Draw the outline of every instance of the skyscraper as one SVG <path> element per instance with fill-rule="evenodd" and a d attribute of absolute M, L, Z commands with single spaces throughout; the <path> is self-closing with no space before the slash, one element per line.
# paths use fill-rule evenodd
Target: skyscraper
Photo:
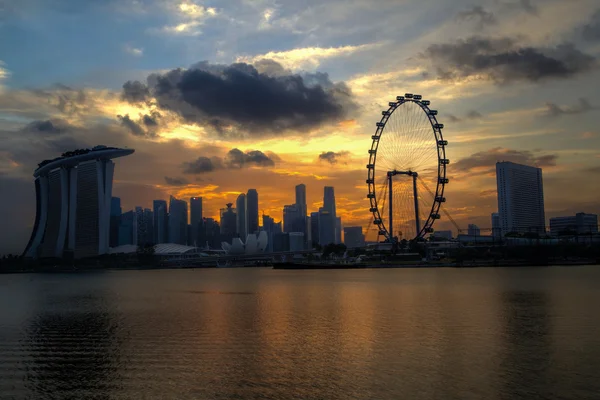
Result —
<path fill-rule="evenodd" d="M 195 242 L 197 246 L 200 246 L 199 239 L 199 226 L 202 222 L 203 214 L 202 197 L 190 197 L 190 215 L 191 235 L 191 239 L 190 241 L 193 245 Z"/>
<path fill-rule="evenodd" d="M 110 247 L 117 247 L 119 244 L 119 229 L 122 211 L 121 206 L 121 199 L 117 197 L 111 197 L 110 223 L 109 244 Z"/>
<path fill-rule="evenodd" d="M 497 239 L 499 239 L 502 237 L 502 233 L 499 213 L 492 213 L 491 215 L 492 229 L 492 236 Z"/>
<path fill-rule="evenodd" d="M 170 195 L 169 208 L 169 242 L 179 244 L 185 245 L 187 241 L 187 235 L 188 217 L 187 204 L 184 200 L 180 200 Z"/>
<path fill-rule="evenodd" d="M 342 243 L 342 224 L 341 217 L 336 217 L 335 220 L 335 243 L 338 244 Z"/>
<path fill-rule="evenodd" d="M 137 221 L 135 212 L 133 210 L 123 213 L 120 218 L 118 242 L 118 246 L 132 244 L 137 244 Z"/>
<path fill-rule="evenodd" d="M 164 200 L 153 200 L 154 232 L 154 243 L 168 243 L 168 211 L 167 202 Z"/>
<path fill-rule="evenodd" d="M 242 193 L 237 197 L 236 202 L 236 232 L 243 241 L 245 241 L 248 234 L 247 223 L 248 222 L 246 216 L 247 212 L 246 207 L 246 195 Z"/>
<path fill-rule="evenodd" d="M 306 191 L 306 187 L 304 184 L 300 184 L 295 187 L 295 191 L 296 205 L 297 206 L 299 215 L 303 218 L 307 216 L 307 212 Z"/>
<path fill-rule="evenodd" d="M 301 232 L 299 224 L 299 213 L 298 208 L 296 204 L 292 205 L 285 205 L 283 212 L 283 232 Z"/>
<path fill-rule="evenodd" d="M 162 200 L 155 200 L 154 209 L 154 215 L 155 227 L 154 231 L 155 237 L 155 243 L 168 243 L 168 216 L 167 205 L 166 201 Z M 160 202 L 158 204 L 155 202 Z"/>
<path fill-rule="evenodd" d="M 225 208 L 220 209 L 220 232 L 221 236 L 220 240 L 230 243 L 235 236 L 236 232 L 236 209 L 232 207 L 233 203 L 227 203 Z"/>
<path fill-rule="evenodd" d="M 336 205 L 335 200 L 334 189 L 333 187 L 325 186 L 324 189 L 323 208 L 331 214 L 335 219 L 336 215 Z"/>
<path fill-rule="evenodd" d="M 259 222 L 259 213 L 258 194 L 255 189 L 249 189 L 246 196 L 246 218 L 247 222 L 246 225 L 247 233 L 251 233 L 250 234 L 258 232 Z"/>
<path fill-rule="evenodd" d="M 113 174 L 115 165 L 111 159 L 132 154 L 135 150 L 97 146 L 91 149 L 84 149 L 67 152 L 55 159 L 42 161 L 34 172 L 36 195 L 36 217 L 32 234 L 24 253 L 24 257 L 62 257 L 66 254 L 79 258 L 101 255 L 108 252 L 110 237 L 110 220 Z"/>
<path fill-rule="evenodd" d="M 319 210 L 318 222 L 319 232 L 318 236 L 319 238 L 319 243 L 322 247 L 332 243 L 335 243 L 336 238 L 335 235 L 335 219 L 328 209 L 323 208 L 322 206 Z"/>
<path fill-rule="evenodd" d="M 541 168 L 534 167 L 508 162 L 497 162 L 496 167 L 498 205 L 502 234 L 511 232 L 525 233 L 529 232 L 540 233 L 545 233 L 545 218 L 543 188 L 542 172 Z"/>
<path fill-rule="evenodd" d="M 310 248 L 311 248 L 315 245 L 313 244 L 318 244 L 320 243 L 319 234 L 319 212 L 312 212 L 310 218 L 311 243 L 309 243 Z"/>

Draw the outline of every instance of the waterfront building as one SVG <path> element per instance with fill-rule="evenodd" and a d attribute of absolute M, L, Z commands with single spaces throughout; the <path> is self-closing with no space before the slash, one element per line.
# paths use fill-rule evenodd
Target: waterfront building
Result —
<path fill-rule="evenodd" d="M 176 198 L 174 196 L 170 196 L 169 205 L 168 230 L 168 242 L 177 244 L 186 245 L 187 241 L 188 212 L 187 207 L 187 202 Z"/>
<path fill-rule="evenodd" d="M 341 244 L 342 242 L 342 224 L 341 217 L 336 217 L 335 222 L 335 243 L 337 244 Z"/>
<path fill-rule="evenodd" d="M 298 210 L 299 216 L 303 218 L 307 216 L 307 212 L 306 191 L 306 187 L 304 184 L 300 184 L 295 187 L 295 203 Z"/>
<path fill-rule="evenodd" d="M 332 243 L 335 243 L 335 220 L 333 216 L 329 211 L 323 207 L 319 209 L 318 221 L 319 233 L 319 243 L 322 247 Z"/>
<path fill-rule="evenodd" d="M 119 230 L 118 237 L 118 246 L 127 245 L 137 245 L 137 220 L 136 213 L 132 210 L 122 214 L 120 218 Z"/>
<path fill-rule="evenodd" d="M 314 247 L 315 244 L 319 244 L 320 243 L 319 236 L 319 212 L 312 212 L 310 216 L 310 225 L 311 239 L 310 248 Z"/>
<path fill-rule="evenodd" d="M 492 229 L 492 236 L 497 239 L 501 239 L 502 235 L 500 217 L 499 213 L 492 213 L 491 215 Z"/>
<path fill-rule="evenodd" d="M 496 167 L 497 188 L 498 206 L 502 236 L 509 232 L 526 233 L 530 232 L 543 234 L 545 230 L 545 220 L 542 169 L 510 162 L 497 162 Z"/>
<path fill-rule="evenodd" d="M 231 203 L 227 203 L 225 208 L 220 209 L 220 228 L 221 242 L 227 242 L 231 243 L 232 239 L 236 236 L 236 217 L 237 213 L 235 208 L 231 207 L 234 205 Z"/>
<path fill-rule="evenodd" d="M 236 234 L 244 241 L 248 233 L 247 226 L 248 222 L 246 216 L 247 212 L 246 207 L 247 207 L 246 200 L 246 195 L 242 193 L 237 197 L 236 202 Z"/>
<path fill-rule="evenodd" d="M 253 234 L 259 231 L 259 211 L 258 194 L 256 189 L 249 189 L 246 195 L 246 232 Z"/>
<path fill-rule="evenodd" d="M 347 248 L 351 248 L 364 247 L 365 245 L 365 237 L 362 230 L 362 226 L 355 226 L 351 227 L 343 227 L 344 235 L 344 243 Z"/>
<path fill-rule="evenodd" d="M 42 161 L 34 172 L 36 196 L 36 216 L 32 234 L 24 252 L 24 257 L 60 257 L 67 256 L 77 258 L 92 257 L 108 252 L 110 240 L 110 224 L 112 185 L 115 164 L 112 159 L 132 154 L 135 150 L 100 146 L 89 149 L 84 149 L 67 152 L 55 159 Z"/>
<path fill-rule="evenodd" d="M 275 233 L 272 235 L 273 241 L 272 251 L 275 252 L 285 252 L 290 250 L 289 245 L 289 233 L 283 232 L 278 232 L 280 233 Z"/>
<path fill-rule="evenodd" d="M 477 225 L 473 224 L 468 224 L 468 235 L 471 236 L 480 236 L 480 229 Z"/>
<path fill-rule="evenodd" d="M 453 232 L 450 230 L 440 230 L 438 231 L 434 231 L 431 236 L 435 238 L 441 239 L 450 240 L 453 238 Z"/>
<path fill-rule="evenodd" d="M 297 205 L 293 204 L 294 205 L 284 205 L 283 216 L 283 232 L 296 232 L 301 231 L 301 227 L 299 224 L 299 219 L 300 217 Z"/>
<path fill-rule="evenodd" d="M 168 243 L 168 208 L 166 200 L 153 200 L 153 212 L 154 238 L 154 243 L 158 244 L 161 243 Z"/>
<path fill-rule="evenodd" d="M 121 199 L 118 197 L 111 197 L 111 203 L 109 229 L 110 229 L 109 236 L 109 247 L 117 247 L 119 244 L 119 229 L 121 218 L 122 211 L 121 204 Z"/>
<path fill-rule="evenodd" d="M 190 200 L 190 243 L 193 245 L 200 245 L 199 237 L 200 227 L 202 223 L 203 213 L 202 197 L 191 197 Z"/>
<path fill-rule="evenodd" d="M 550 235 L 553 236 L 581 234 L 598 234 L 598 216 L 595 214 L 589 214 L 581 212 L 576 214 L 575 216 L 567 216 L 550 218 Z"/>
<path fill-rule="evenodd" d="M 302 232 L 290 232 L 288 236 L 289 238 L 289 250 L 292 251 L 300 251 L 304 250 L 305 239 L 304 238 L 304 233 Z"/>

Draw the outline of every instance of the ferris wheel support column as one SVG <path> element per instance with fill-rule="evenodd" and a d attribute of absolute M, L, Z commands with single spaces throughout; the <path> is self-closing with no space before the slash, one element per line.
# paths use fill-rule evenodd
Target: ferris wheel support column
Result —
<path fill-rule="evenodd" d="M 414 206 L 415 212 L 416 230 L 417 234 L 419 233 L 421 229 L 420 229 L 419 208 L 418 200 L 417 183 L 418 173 L 413 171 L 412 175 L 413 181 L 413 186 Z"/>
<path fill-rule="evenodd" d="M 395 242 L 395 240 L 393 228 L 393 210 L 392 206 L 393 202 L 392 177 L 393 177 L 395 171 L 392 171 L 387 173 L 388 180 L 389 208 L 389 222 L 390 242 L 393 243 Z"/>

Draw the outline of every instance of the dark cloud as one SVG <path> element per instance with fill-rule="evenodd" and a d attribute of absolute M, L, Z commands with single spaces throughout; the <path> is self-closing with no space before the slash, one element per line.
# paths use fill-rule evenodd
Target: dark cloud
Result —
<path fill-rule="evenodd" d="M 573 45 L 567 43 L 559 45 L 553 48 L 539 48 L 520 46 L 515 39 L 504 37 L 497 38 L 471 37 L 454 43 L 430 45 L 421 57 L 432 62 L 439 78 L 445 80 L 454 80 L 475 77 L 492 81 L 496 83 L 507 83 L 517 81 L 528 81 L 535 82 L 552 78 L 567 78 L 593 69 L 596 65 L 595 58 L 582 52 Z"/>
<path fill-rule="evenodd" d="M 222 158 L 215 156 L 210 158 L 202 156 L 196 160 L 191 162 L 185 162 L 183 165 L 183 172 L 187 174 L 201 174 L 221 169 L 236 169 L 253 166 L 260 167 L 273 167 L 275 164 L 275 160 L 280 161 L 280 158 L 273 153 L 268 155 L 258 150 L 253 150 L 244 152 L 236 148 L 232 149 Z"/>
<path fill-rule="evenodd" d="M 28 132 L 40 133 L 59 134 L 65 132 L 67 129 L 66 125 L 68 125 L 63 121 L 53 120 L 36 120 L 26 125 L 22 130 Z"/>
<path fill-rule="evenodd" d="M 554 154 L 536 154 L 539 153 L 525 150 L 517 150 L 498 147 L 484 151 L 475 153 L 468 157 L 461 159 L 452 165 L 452 171 L 486 174 L 495 171 L 495 163 L 501 161 L 509 161 L 521 164 L 542 167 L 555 166 L 558 155 Z"/>
<path fill-rule="evenodd" d="M 122 99 L 131 103 L 137 103 L 144 102 L 150 98 L 150 92 L 148 87 L 144 84 L 138 81 L 127 81 L 123 86 L 121 97 Z"/>
<path fill-rule="evenodd" d="M 271 167 L 275 165 L 275 162 L 264 153 L 257 150 L 249 151 L 245 153 L 238 149 L 234 148 L 228 152 L 225 158 L 225 165 L 232 168 L 241 168 L 245 166 L 250 166 Z"/>
<path fill-rule="evenodd" d="M 333 165 L 333 164 L 337 164 L 340 160 L 340 159 L 346 157 L 349 153 L 346 151 L 336 152 L 330 151 L 326 151 L 328 152 L 322 152 L 319 156 L 319 161 L 324 161 L 328 162 Z"/>
<path fill-rule="evenodd" d="M 140 119 L 140 123 L 133 121 L 127 113 L 125 116 L 117 115 L 117 118 L 121 121 L 121 125 L 125 127 L 135 136 L 144 137 L 149 138 L 156 137 L 156 133 L 152 129 L 158 125 L 156 117 L 152 117 L 146 114 Z M 145 124 L 146 128 L 145 130 L 141 124 Z"/>
<path fill-rule="evenodd" d="M 477 111 L 475 110 L 471 110 L 467 113 L 466 117 L 469 119 L 479 119 L 483 117 L 483 115 Z"/>
<path fill-rule="evenodd" d="M 165 176 L 164 178 L 166 183 L 169 185 L 174 186 L 183 186 L 188 184 L 190 182 L 189 181 L 183 178 L 177 178 Z"/>
<path fill-rule="evenodd" d="M 582 27 L 582 34 L 583 38 L 589 41 L 593 41 L 600 40 L 600 9 L 598 9 L 592 16 L 590 21 Z"/>
<path fill-rule="evenodd" d="M 214 170 L 222 168 L 222 164 L 219 159 L 215 157 L 211 158 L 200 156 L 196 160 L 189 162 L 183 162 L 183 173 L 190 174 L 201 174 L 214 171 Z"/>
<path fill-rule="evenodd" d="M 496 24 L 497 20 L 493 13 L 490 12 L 481 6 L 473 6 L 457 14 L 457 19 L 460 21 L 476 21 L 480 30 L 487 26 Z"/>
<path fill-rule="evenodd" d="M 532 15 L 538 15 L 538 7 L 534 4 L 532 0 L 518 0 L 505 2 L 502 4 L 507 8 L 525 12 Z"/>
<path fill-rule="evenodd" d="M 143 122 L 145 126 L 149 127 L 153 127 L 158 126 L 158 118 L 160 117 L 160 113 L 155 112 L 151 115 L 145 114 L 142 119 Z"/>
<path fill-rule="evenodd" d="M 555 117 L 562 115 L 570 115 L 581 114 L 598 108 L 597 107 L 592 106 L 586 98 L 580 98 L 575 106 L 569 107 L 560 106 L 554 103 L 548 102 L 546 104 L 546 113 L 548 116 Z"/>
<path fill-rule="evenodd" d="M 213 65 L 206 62 L 197 63 L 189 69 L 176 69 L 163 74 L 153 74 L 148 79 L 148 86 L 135 81 L 124 84 L 123 97 L 131 101 L 138 102 L 147 100 L 149 94 L 155 97 L 159 108 L 176 112 L 188 122 L 210 127 L 221 136 L 235 136 L 242 132 L 246 132 L 254 136 L 278 135 L 286 132 L 310 129 L 343 120 L 347 113 L 356 107 L 350 89 L 343 83 L 333 83 L 327 74 L 321 73 L 298 75 L 289 73 L 274 61 L 263 61 L 259 64 L 261 72 L 251 65 L 243 63 L 228 65 Z"/>
<path fill-rule="evenodd" d="M 445 118 L 447 118 L 450 122 L 454 122 L 454 123 L 462 121 L 460 120 L 462 119 L 452 114 L 445 114 Z"/>

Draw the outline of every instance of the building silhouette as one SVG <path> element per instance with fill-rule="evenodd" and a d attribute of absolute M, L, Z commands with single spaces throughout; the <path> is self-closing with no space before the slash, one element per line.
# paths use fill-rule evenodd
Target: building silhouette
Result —
<path fill-rule="evenodd" d="M 541 168 L 534 167 L 508 162 L 497 162 L 496 168 L 498 206 L 502 236 L 509 232 L 522 233 L 545 233 L 545 217 L 542 172 Z"/>
<path fill-rule="evenodd" d="M 318 221 L 319 233 L 318 235 L 319 239 L 319 243 L 322 247 L 332 243 L 335 243 L 336 238 L 335 231 L 335 219 L 331 212 L 323 207 L 319 209 Z"/>
<path fill-rule="evenodd" d="M 337 216 L 335 220 L 335 243 L 338 244 L 342 243 L 342 224 L 341 217 Z"/>
<path fill-rule="evenodd" d="M 310 246 L 311 244 L 311 249 L 316 244 L 320 244 L 319 235 L 319 212 L 312 212 L 310 216 L 310 223 L 311 241 Z"/>
<path fill-rule="evenodd" d="M 202 197 L 191 197 L 190 200 L 190 244 L 200 246 L 199 234 L 203 220 L 203 212 Z"/>
<path fill-rule="evenodd" d="M 136 213 L 132 210 L 121 214 L 119 228 L 118 245 L 128 245 L 137 244 L 137 220 Z"/>
<path fill-rule="evenodd" d="M 468 224 L 468 235 L 471 236 L 480 236 L 480 229 L 477 225 L 473 224 Z"/>
<path fill-rule="evenodd" d="M 258 232 L 259 226 L 259 211 L 258 194 L 256 189 L 249 189 L 246 195 L 246 233 L 253 234 Z"/>
<path fill-rule="evenodd" d="M 188 219 L 187 203 L 183 200 L 176 199 L 174 196 L 170 196 L 169 207 L 168 230 L 168 239 L 169 243 L 174 243 L 184 245 L 187 243 Z"/>
<path fill-rule="evenodd" d="M 304 219 L 307 215 L 306 189 L 306 187 L 304 184 L 300 184 L 295 187 L 295 196 L 296 206 L 298 209 L 299 216 Z"/>
<path fill-rule="evenodd" d="M 502 237 L 502 231 L 501 226 L 500 217 L 499 213 L 492 213 L 491 215 L 492 229 L 492 236 L 497 239 L 501 239 Z"/>
<path fill-rule="evenodd" d="M 91 149 L 83 149 L 63 153 L 61 157 L 42 161 L 34 172 L 36 196 L 36 216 L 32 234 L 24 252 L 24 257 L 61 257 L 65 256 L 79 258 L 96 256 L 108 252 L 110 240 L 110 220 L 113 176 L 115 164 L 110 159 L 130 155 L 135 151 L 131 149 L 122 149 L 103 146 L 97 146 Z"/>
<path fill-rule="evenodd" d="M 236 209 L 232 207 L 234 205 L 231 203 L 227 203 L 225 208 L 220 209 L 220 242 L 224 241 L 230 243 L 236 234 Z"/>
<path fill-rule="evenodd" d="M 247 223 L 246 195 L 242 193 L 237 197 L 236 202 L 236 227 L 235 234 L 245 241 L 248 234 Z"/>
<path fill-rule="evenodd" d="M 161 243 L 168 243 L 168 211 L 167 202 L 164 200 L 154 200 L 153 203 L 154 227 L 154 243 L 158 244 Z"/>
<path fill-rule="evenodd" d="M 365 243 L 365 237 L 362 230 L 362 226 L 356 226 L 352 227 L 343 227 L 344 233 L 344 243 L 347 248 L 351 248 L 364 247 Z"/>
<path fill-rule="evenodd" d="M 588 234 L 594 234 L 598 233 L 598 216 L 595 214 L 589 214 L 581 212 L 576 214 L 575 216 L 567 216 L 550 218 L 550 236 L 570 235 L 579 234 L 577 235 Z"/>
<path fill-rule="evenodd" d="M 111 199 L 110 222 L 109 247 L 117 247 L 119 244 L 119 229 L 121 218 L 122 211 L 121 204 L 121 199 L 117 197 L 112 197 Z"/>

